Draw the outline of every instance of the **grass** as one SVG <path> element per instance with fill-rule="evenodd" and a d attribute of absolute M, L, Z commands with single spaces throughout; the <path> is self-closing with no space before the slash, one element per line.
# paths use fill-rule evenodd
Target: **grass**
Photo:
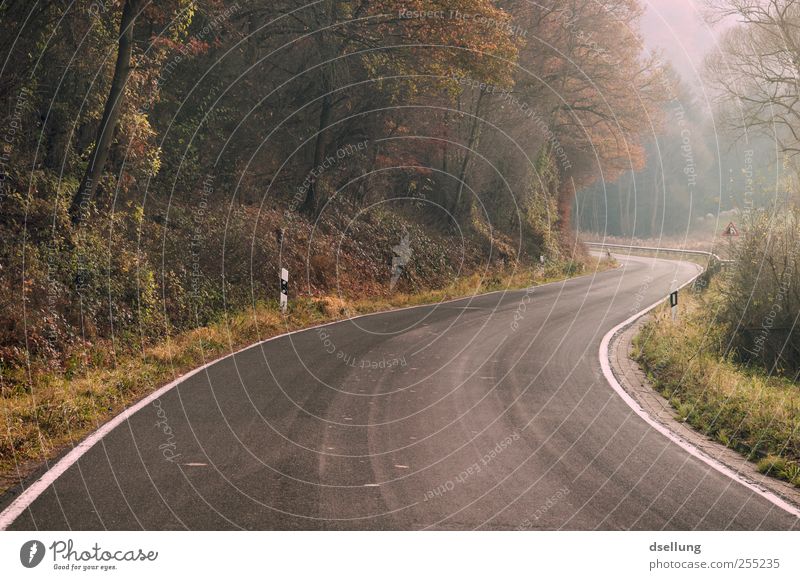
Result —
<path fill-rule="evenodd" d="M 279 312 L 277 302 L 258 304 L 249 310 L 228 316 L 214 324 L 182 333 L 144 349 L 137 355 L 120 355 L 116 359 L 113 352 L 93 353 L 87 357 L 114 361 L 103 368 L 95 368 L 81 374 L 76 368 L 67 373 L 55 370 L 37 375 L 29 392 L 4 387 L 0 400 L 0 411 L 6 423 L 6 433 L 0 445 L 0 492 L 4 492 L 21 481 L 46 459 L 51 459 L 63 449 L 76 443 L 126 407 L 191 369 L 258 341 L 287 332 L 356 315 L 430 303 L 504 289 L 518 289 L 595 271 L 601 271 L 617 266 L 613 262 L 599 260 L 588 264 L 573 262 L 552 265 L 545 269 L 524 269 L 513 271 L 498 271 L 485 276 L 474 275 L 461 278 L 445 288 L 423 290 L 416 293 L 399 293 L 384 297 L 345 299 L 336 296 L 302 297 L 292 300 L 285 316 Z"/>
<path fill-rule="evenodd" d="M 655 388 L 670 401 L 681 419 L 708 436 L 729 447 L 737 450 L 756 463 L 759 471 L 787 481 L 800 488 L 800 389 L 797 384 L 784 378 L 769 375 L 758 369 L 745 367 L 720 354 L 725 351 L 720 332 L 710 317 L 719 296 L 714 285 L 702 295 L 686 293 L 681 302 L 680 320 L 673 324 L 667 308 L 657 309 L 654 319 L 646 324 L 634 341 L 634 357 L 642 366 Z"/>

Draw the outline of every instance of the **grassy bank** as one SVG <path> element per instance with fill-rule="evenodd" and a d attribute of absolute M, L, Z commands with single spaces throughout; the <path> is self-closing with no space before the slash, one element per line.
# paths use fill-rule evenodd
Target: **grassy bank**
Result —
<path fill-rule="evenodd" d="M 666 308 L 657 311 L 653 320 L 646 324 L 634 341 L 634 356 L 644 369 L 655 388 L 670 401 L 680 418 L 711 438 L 744 454 L 749 460 L 757 462 L 759 471 L 780 478 L 800 487 L 800 388 L 788 379 L 769 375 L 761 369 L 744 367 L 723 354 L 725 346 L 723 328 L 712 319 L 721 298 L 713 284 L 709 290 L 701 294 L 685 293 L 681 300 L 681 319 L 673 324 Z"/>
<path fill-rule="evenodd" d="M 616 264 L 602 260 L 587 265 L 571 262 L 553 264 L 546 269 L 499 271 L 483 276 L 476 275 L 460 278 L 443 288 L 411 293 L 398 293 L 388 296 L 348 300 L 337 296 L 303 297 L 291 301 L 289 310 L 285 316 L 280 313 L 275 302 L 260 304 L 203 327 L 183 332 L 144 349 L 141 353 L 113 358 L 111 353 L 93 352 L 90 357 L 114 360 L 114 364 L 104 368 L 95 368 L 85 373 L 56 371 L 37 374 L 34 389 L 16 391 L 4 385 L 0 409 L 7 428 L 0 447 L 0 492 L 12 487 L 44 461 L 57 455 L 60 450 L 77 442 L 130 404 L 191 369 L 250 344 L 282 333 L 356 315 L 435 302 L 503 289 L 516 289 L 549 282 L 575 275 L 608 269 Z"/>

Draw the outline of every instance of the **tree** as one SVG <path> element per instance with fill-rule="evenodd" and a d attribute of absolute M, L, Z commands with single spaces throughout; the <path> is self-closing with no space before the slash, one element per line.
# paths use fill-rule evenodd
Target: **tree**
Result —
<path fill-rule="evenodd" d="M 528 102 L 534 102 L 551 135 L 545 146 L 562 148 L 571 162 L 557 164 L 559 171 L 558 207 L 562 231 L 566 236 L 571 228 L 570 217 L 576 188 L 585 187 L 602 176 L 605 181 L 614 181 L 627 169 L 638 169 L 644 165 L 644 151 L 640 135 L 658 125 L 660 103 L 664 100 L 660 71 L 654 57 L 643 55 L 638 23 L 643 9 L 637 0 L 615 0 L 601 3 L 593 0 L 549 0 L 523 12 L 521 16 L 536 33 L 530 35 L 521 56 L 530 72 L 521 72 L 516 85 Z"/>
<path fill-rule="evenodd" d="M 736 18 L 738 24 L 723 33 L 718 50 L 707 58 L 706 67 L 711 82 L 717 90 L 716 104 L 724 124 L 739 138 L 747 138 L 749 132 L 762 133 L 774 139 L 788 159 L 795 160 L 800 152 L 800 17 L 800 3 L 794 0 L 710 0 L 708 4 L 711 21 Z"/>
<path fill-rule="evenodd" d="M 134 39 L 134 25 L 141 8 L 142 0 L 125 0 L 120 21 L 117 58 L 111 85 L 93 147 L 86 170 L 78 188 L 73 196 L 69 209 L 70 218 L 74 226 L 82 221 L 85 206 L 93 196 L 103 173 L 107 161 L 122 108 L 125 88 L 131 73 L 131 61 Z"/>

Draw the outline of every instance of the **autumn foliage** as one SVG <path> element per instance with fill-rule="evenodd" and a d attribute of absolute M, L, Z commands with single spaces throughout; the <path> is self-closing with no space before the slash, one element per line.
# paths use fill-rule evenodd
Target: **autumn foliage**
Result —
<path fill-rule="evenodd" d="M 536 2 L 474 0 L 240 1 L 55 0 L 43 3 L 5 2 L 0 9 L 5 34 L 0 41 L 5 66 L 0 73 L 0 100 L 3 104 L 0 210 L 0 364 L 9 385 L 30 385 L 31 369 L 49 368 L 71 373 L 87 365 L 111 365 L 97 345 L 131 350 L 274 297 L 274 274 L 282 260 L 307 273 L 298 293 L 386 291 L 392 244 L 380 224 L 392 224 L 391 237 L 410 230 L 420 246 L 419 272 L 410 265 L 405 287 L 445 283 L 454 261 L 464 259 L 464 274 L 490 267 L 522 265 L 545 256 L 554 263 L 572 260 L 568 239 L 573 189 L 643 166 L 642 137 L 659 130 L 660 71 L 643 49 L 637 28 L 642 8 L 636 0 L 548 0 Z M 341 263 L 360 266 L 339 269 L 333 240 L 341 238 L 349 257 Z"/>

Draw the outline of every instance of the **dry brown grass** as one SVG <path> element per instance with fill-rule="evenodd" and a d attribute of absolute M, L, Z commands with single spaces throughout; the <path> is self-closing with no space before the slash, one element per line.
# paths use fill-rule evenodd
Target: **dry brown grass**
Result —
<path fill-rule="evenodd" d="M 554 265 L 548 270 L 497 271 L 487 276 L 474 275 L 462 278 L 442 289 L 355 300 L 348 300 L 337 296 L 301 297 L 292 301 L 285 317 L 279 312 L 275 303 L 263 304 L 227 317 L 212 325 L 183 332 L 145 349 L 139 356 L 122 356 L 109 368 L 94 369 L 69 375 L 60 372 L 42 373 L 38 375 L 30 392 L 4 392 L 0 400 L 0 409 L 7 428 L 0 447 L 0 490 L 4 491 L 18 483 L 42 462 L 55 456 L 63 449 L 76 443 L 129 405 L 191 369 L 255 342 L 290 331 L 355 315 L 429 303 L 502 289 L 515 289 L 563 278 L 562 267 Z M 586 266 L 586 271 L 601 271 L 616 265 L 603 260 Z"/>
<path fill-rule="evenodd" d="M 635 355 L 654 385 L 670 402 L 684 421 L 725 445 L 738 450 L 757 463 L 760 470 L 800 486 L 800 387 L 789 380 L 767 374 L 759 370 L 744 367 L 720 355 L 724 345 L 719 327 L 710 323 L 709 313 L 714 311 L 713 301 L 718 298 L 713 289 L 704 297 L 687 294 L 681 301 L 681 322 L 673 323 L 666 309 L 657 312 L 654 320 L 646 325 L 635 341 Z"/>

